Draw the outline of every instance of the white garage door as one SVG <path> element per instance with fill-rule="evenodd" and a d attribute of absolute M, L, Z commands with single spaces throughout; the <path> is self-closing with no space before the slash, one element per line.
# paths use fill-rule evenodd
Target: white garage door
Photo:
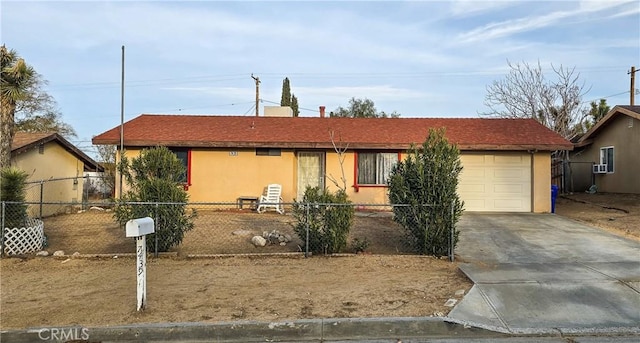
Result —
<path fill-rule="evenodd" d="M 460 177 L 458 188 L 458 192 L 461 198 L 465 203 L 465 210 L 472 211 L 531 212 L 531 158 L 530 154 L 510 153 L 496 153 L 494 154 L 461 154 L 461 160 L 463 167 Z"/>

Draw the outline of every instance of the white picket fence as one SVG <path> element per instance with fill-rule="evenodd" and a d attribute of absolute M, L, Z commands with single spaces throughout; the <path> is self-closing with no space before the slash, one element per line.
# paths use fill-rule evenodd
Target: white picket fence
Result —
<path fill-rule="evenodd" d="M 26 223 L 25 227 L 4 228 L 4 251 L 5 255 L 18 255 L 35 252 L 42 250 L 44 239 L 44 224 L 42 220 L 29 218 Z"/>

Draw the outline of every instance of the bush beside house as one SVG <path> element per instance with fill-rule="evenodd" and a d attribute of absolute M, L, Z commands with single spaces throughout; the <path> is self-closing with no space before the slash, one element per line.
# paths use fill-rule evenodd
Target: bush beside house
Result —
<path fill-rule="evenodd" d="M 294 203 L 293 210 L 293 215 L 297 222 L 294 227 L 295 234 L 304 242 L 307 238 L 307 226 L 309 237 L 309 247 L 311 252 L 322 254 L 330 254 L 339 252 L 345 248 L 347 244 L 347 237 L 353 224 L 354 218 L 355 210 L 348 198 L 347 194 L 343 190 L 339 190 L 334 193 L 326 189 L 321 189 L 317 187 L 307 187 L 304 194 L 302 201 Z"/>
<path fill-rule="evenodd" d="M 447 141 L 444 129 L 430 129 L 428 137 L 420 147 L 412 146 L 408 152 L 406 158 L 398 163 L 393 169 L 388 180 L 390 204 L 402 205 L 393 207 L 394 215 L 394 220 L 408 231 L 412 246 L 416 253 L 438 256 L 444 256 L 450 253 L 449 249 L 454 247 L 457 243 L 459 231 L 454 228 L 462 213 L 464 204 L 460 199 L 457 193 L 458 177 L 462 169 L 458 148 Z"/>
<path fill-rule="evenodd" d="M 196 215 L 194 209 L 189 213 L 186 207 L 188 195 L 184 189 L 182 181 L 185 171 L 181 161 L 167 147 L 155 147 L 142 150 L 141 155 L 131 160 L 124 157 L 118 167 L 130 188 L 116 204 L 114 215 L 117 221 L 123 224 L 127 221 L 135 218 L 150 217 L 155 220 L 155 233 L 147 236 L 147 250 L 156 252 L 156 237 L 157 239 L 157 252 L 165 252 L 178 245 L 182 242 L 185 233 L 193 228 Z M 129 204 L 132 202 L 141 202 L 145 204 Z"/>

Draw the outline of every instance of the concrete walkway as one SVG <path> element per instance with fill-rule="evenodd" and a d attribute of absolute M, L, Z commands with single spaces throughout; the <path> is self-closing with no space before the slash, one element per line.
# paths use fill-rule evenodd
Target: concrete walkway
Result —
<path fill-rule="evenodd" d="M 459 226 L 461 233 L 457 252 L 466 263 L 460 268 L 475 284 L 461 302 L 449 313 L 448 321 L 506 333 L 523 334 L 640 333 L 640 243 L 619 237 L 556 215 L 518 214 L 464 214 Z"/>

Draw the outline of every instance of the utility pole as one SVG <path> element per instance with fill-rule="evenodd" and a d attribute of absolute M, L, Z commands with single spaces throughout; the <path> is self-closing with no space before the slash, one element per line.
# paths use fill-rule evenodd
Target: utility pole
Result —
<path fill-rule="evenodd" d="M 256 87 L 255 98 L 255 115 L 258 116 L 259 116 L 259 86 L 260 82 L 259 77 L 254 77 L 253 73 L 252 75 L 251 73 L 251 78 L 254 79 Z"/>
<path fill-rule="evenodd" d="M 120 136 L 120 148 L 119 161 L 121 162 L 124 155 L 124 94 L 125 88 L 124 84 L 125 80 L 125 47 L 123 44 L 122 48 L 121 67 L 121 109 L 120 107 L 121 113 Z M 118 172 L 119 176 L 119 184 L 118 197 L 121 201 L 123 190 L 123 176 L 122 172 Z"/>
<path fill-rule="evenodd" d="M 635 73 L 636 71 L 635 66 L 631 66 L 631 69 L 629 73 L 627 74 L 630 74 L 630 105 L 633 106 L 635 105 Z"/>

